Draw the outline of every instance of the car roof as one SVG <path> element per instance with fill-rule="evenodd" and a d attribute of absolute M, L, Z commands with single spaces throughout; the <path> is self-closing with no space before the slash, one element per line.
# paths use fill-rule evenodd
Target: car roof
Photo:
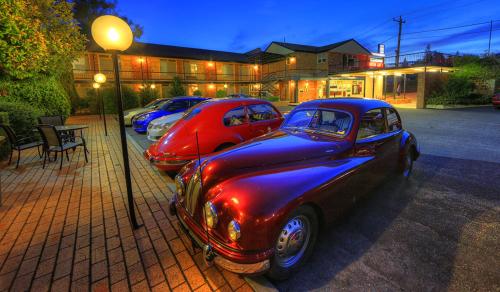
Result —
<path fill-rule="evenodd" d="M 305 102 L 297 106 L 296 109 L 303 108 L 332 108 L 349 109 L 358 111 L 359 113 L 363 113 L 373 109 L 380 108 L 393 108 L 391 104 L 381 100 L 368 98 L 331 98 L 329 99 L 321 99 Z"/>
<path fill-rule="evenodd" d="M 172 100 L 198 100 L 198 99 L 202 100 L 206 100 L 207 98 L 196 96 L 179 96 L 177 97 L 173 97 Z"/>

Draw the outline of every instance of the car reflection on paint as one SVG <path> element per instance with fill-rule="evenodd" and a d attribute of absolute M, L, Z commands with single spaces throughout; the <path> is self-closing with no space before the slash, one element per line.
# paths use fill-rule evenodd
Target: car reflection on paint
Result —
<path fill-rule="evenodd" d="M 340 99 L 318 100 L 303 103 L 290 112 L 280 129 L 219 153 L 202 157 L 199 162 L 194 161 L 185 166 L 176 177 L 176 193 L 170 204 L 171 213 L 177 215 L 181 227 L 204 252 L 205 258 L 221 267 L 237 273 L 248 274 L 268 273 L 273 279 L 285 279 L 298 270 L 311 254 L 319 231 L 318 224 L 331 222 L 351 207 L 358 199 L 366 194 L 387 177 L 398 173 L 402 178 L 410 176 L 413 164 L 420 154 L 415 136 L 403 129 L 399 113 L 389 104 L 380 100 L 344 98 Z"/>

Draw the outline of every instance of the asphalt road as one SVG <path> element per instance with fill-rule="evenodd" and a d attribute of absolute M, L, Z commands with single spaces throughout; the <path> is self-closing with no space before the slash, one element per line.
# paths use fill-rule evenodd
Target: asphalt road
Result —
<path fill-rule="evenodd" d="M 412 176 L 408 181 L 392 177 L 361 202 L 341 222 L 322 228 L 315 250 L 307 264 L 289 280 L 274 283 L 280 291 L 324 290 L 389 291 L 401 290 L 500 291 L 500 111 L 485 107 L 457 110 L 420 110 L 400 109 L 404 127 L 415 134 L 421 146 L 422 155 L 416 163 Z M 143 148 L 149 144 L 143 135 L 131 134 Z"/>

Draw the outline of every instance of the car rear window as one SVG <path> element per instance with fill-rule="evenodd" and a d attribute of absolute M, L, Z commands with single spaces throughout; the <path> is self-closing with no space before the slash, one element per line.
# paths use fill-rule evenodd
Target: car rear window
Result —
<path fill-rule="evenodd" d="M 245 110 L 243 106 L 241 106 L 228 111 L 224 116 L 223 121 L 225 126 L 237 126 L 245 123 L 246 121 L 246 117 Z"/>
<path fill-rule="evenodd" d="M 278 114 L 274 108 L 267 104 L 255 104 L 257 105 L 252 105 L 248 106 L 250 123 L 251 122 L 255 122 L 274 119 L 278 117 Z"/>

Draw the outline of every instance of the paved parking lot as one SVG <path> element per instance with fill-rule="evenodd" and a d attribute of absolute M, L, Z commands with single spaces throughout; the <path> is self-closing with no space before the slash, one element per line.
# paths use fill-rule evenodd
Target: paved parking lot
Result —
<path fill-rule="evenodd" d="M 404 125 L 417 136 L 423 154 L 416 164 L 412 178 L 408 181 L 397 179 L 390 179 L 356 207 L 345 219 L 335 225 L 324 228 L 311 259 L 298 274 L 286 281 L 274 283 L 280 291 L 299 291 L 315 289 L 336 290 L 454 290 L 469 291 L 473 290 L 496 291 L 500 289 L 500 179 L 500 112 L 488 107 L 454 110 L 421 110 L 399 109 Z M 133 134 L 134 138 L 145 148 L 149 143 L 142 136 Z"/>

